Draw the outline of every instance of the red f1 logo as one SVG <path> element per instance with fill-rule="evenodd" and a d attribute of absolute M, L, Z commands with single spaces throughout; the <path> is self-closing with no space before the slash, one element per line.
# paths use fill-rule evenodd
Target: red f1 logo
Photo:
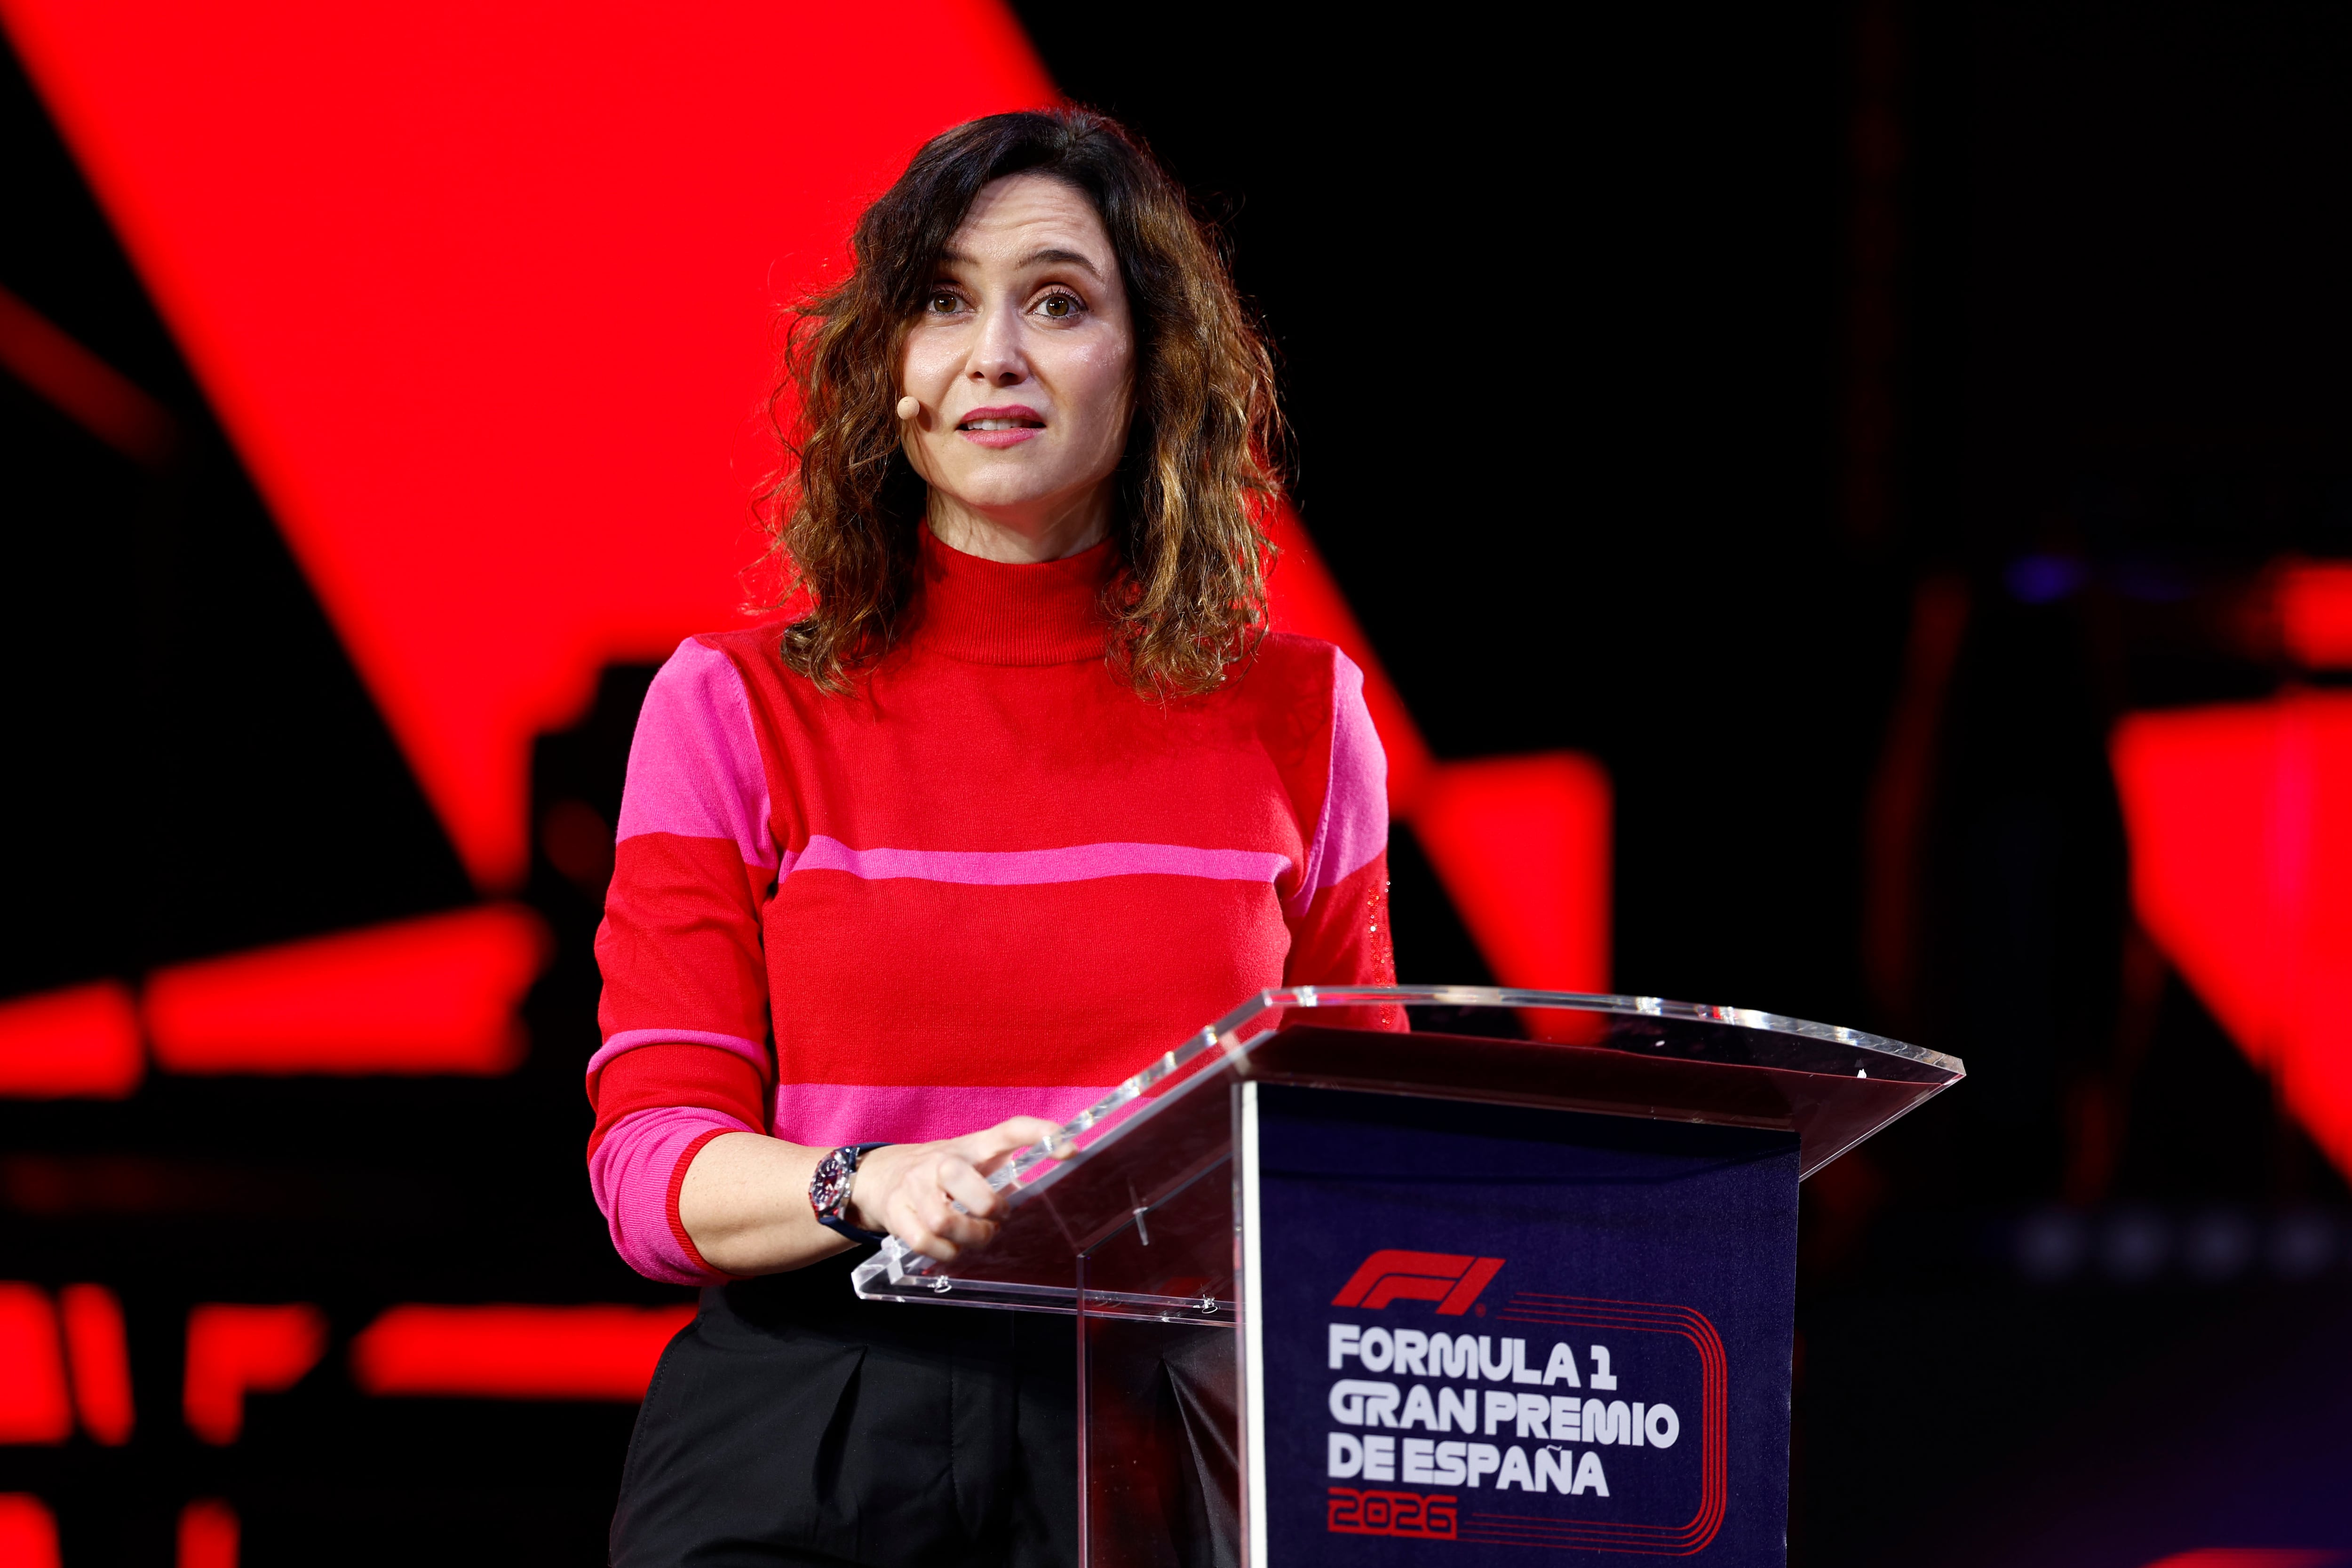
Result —
<path fill-rule="evenodd" d="M 1434 1300 L 1438 1315 L 1463 1315 L 1503 1266 L 1506 1259 L 1385 1248 L 1370 1254 L 1332 1302 L 1332 1306 L 1380 1310 L 1397 1300 Z"/>

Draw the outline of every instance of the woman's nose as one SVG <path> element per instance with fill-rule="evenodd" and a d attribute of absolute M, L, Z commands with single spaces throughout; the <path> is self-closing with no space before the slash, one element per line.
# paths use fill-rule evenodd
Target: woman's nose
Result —
<path fill-rule="evenodd" d="M 1010 386 L 1026 379 L 1028 372 L 1021 343 L 1018 321 L 1008 310 L 990 311 L 983 319 L 971 363 L 971 374 L 994 386 Z"/>

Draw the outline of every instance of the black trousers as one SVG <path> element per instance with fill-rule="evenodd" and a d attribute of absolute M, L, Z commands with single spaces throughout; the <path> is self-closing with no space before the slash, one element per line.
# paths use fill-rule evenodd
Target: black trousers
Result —
<path fill-rule="evenodd" d="M 666 1350 L 647 1393 L 625 1468 L 610 1542 L 614 1568 L 765 1568 L 777 1564 L 857 1564 L 881 1568 L 1073 1568 L 1076 1562 L 1076 1352 L 1073 1319 L 1041 1314 L 856 1301 L 846 1279 L 863 1249 L 802 1270 L 705 1290 L 697 1318 Z"/>
<path fill-rule="evenodd" d="M 1077 1561 L 1076 1322 L 1056 1315 L 857 1301 L 847 1279 L 863 1249 L 803 1270 L 706 1290 L 697 1318 L 665 1351 L 635 1426 L 610 1539 L 614 1568 L 747 1568 L 780 1564 L 866 1565 L 869 1568 L 1074 1568 Z M 1122 1561 L 1171 1568 L 1232 1568 L 1238 1563 L 1234 1331 L 1141 1323 L 1098 1324 L 1091 1344 L 1104 1506 Z"/>

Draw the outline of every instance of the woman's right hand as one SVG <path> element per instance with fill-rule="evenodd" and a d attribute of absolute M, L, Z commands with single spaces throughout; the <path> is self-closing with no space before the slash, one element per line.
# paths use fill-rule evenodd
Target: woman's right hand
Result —
<path fill-rule="evenodd" d="M 953 1139 L 923 1143 L 892 1144 L 871 1150 L 860 1161 L 852 1184 L 847 1216 L 861 1228 L 889 1233 L 911 1250 L 942 1261 L 953 1260 L 964 1249 L 984 1247 L 993 1238 L 1008 1204 L 989 1184 L 987 1176 L 1021 1150 L 1056 1135 L 1058 1124 L 1038 1117 L 1014 1117 L 988 1129 Z"/>

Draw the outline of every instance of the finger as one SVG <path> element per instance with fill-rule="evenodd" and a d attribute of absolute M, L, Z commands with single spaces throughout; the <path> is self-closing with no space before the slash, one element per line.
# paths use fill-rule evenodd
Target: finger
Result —
<path fill-rule="evenodd" d="M 990 1185 L 987 1179 L 974 1165 L 963 1159 L 951 1157 L 941 1160 L 938 1173 L 939 1184 L 950 1201 L 961 1205 L 966 1215 L 982 1219 L 992 1218 L 1004 1205 L 1004 1201 Z"/>
<path fill-rule="evenodd" d="M 996 1227 L 993 1224 L 956 1212 L 943 1194 L 934 1193 L 929 1198 L 915 1201 L 914 1207 L 918 1220 L 931 1235 L 958 1249 L 985 1246 L 992 1237 Z"/>
<path fill-rule="evenodd" d="M 913 1212 L 921 1224 L 931 1232 L 952 1241 L 961 1242 L 960 1223 L 966 1217 L 954 1213 L 943 1191 L 929 1184 L 910 1195 L 910 1205 Z"/>
<path fill-rule="evenodd" d="M 986 1212 L 976 1205 L 998 1206 L 998 1201 L 978 1173 L 965 1161 L 944 1155 L 923 1170 L 920 1180 L 910 1184 L 908 1190 L 914 1198 L 918 1215 L 935 1232 L 961 1244 L 969 1244 L 975 1238 L 975 1225 L 992 1230 Z"/>
<path fill-rule="evenodd" d="M 879 1226 L 913 1251 L 948 1261 L 955 1256 L 961 1237 L 957 1227 L 947 1223 L 952 1216 L 943 1199 L 926 1206 L 925 1199 L 939 1194 L 939 1151 L 919 1146 L 908 1146 L 875 1152 L 897 1156 L 870 1172 L 875 1185 L 868 1191 L 864 1184 L 869 1173 L 861 1167 L 858 1208 L 877 1216 Z"/>
<path fill-rule="evenodd" d="M 1053 1138 L 1061 1131 L 1058 1124 L 1043 1118 L 1025 1116 L 1012 1118 L 991 1128 L 956 1141 L 949 1146 L 983 1171 L 992 1170 L 1014 1152 Z"/>
<path fill-rule="evenodd" d="M 957 1212 L 943 1185 L 941 1168 L 946 1162 L 944 1156 L 933 1152 L 909 1170 L 901 1187 L 918 1221 L 934 1234 L 959 1243 L 963 1239 L 959 1223 L 964 1217 Z"/>
<path fill-rule="evenodd" d="M 908 1249 L 941 1261 L 952 1261 L 960 1250 L 953 1241 L 940 1235 L 921 1218 L 915 1201 L 903 1191 L 893 1194 L 889 1206 L 889 1231 Z"/>

